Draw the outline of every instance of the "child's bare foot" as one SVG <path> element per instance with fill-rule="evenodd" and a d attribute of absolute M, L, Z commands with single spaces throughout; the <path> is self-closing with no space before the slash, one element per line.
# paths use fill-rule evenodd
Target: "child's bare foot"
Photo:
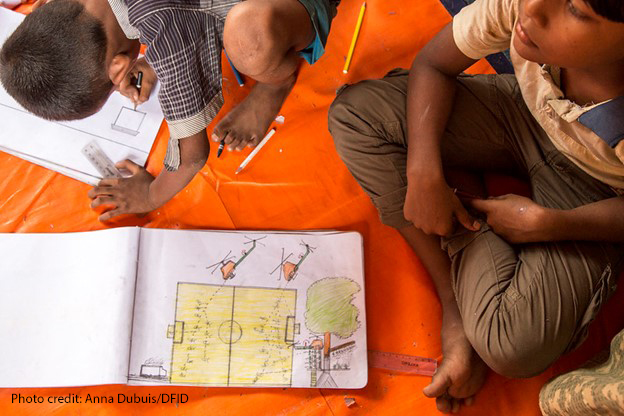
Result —
<path fill-rule="evenodd" d="M 453 313 L 445 313 L 442 328 L 442 341 L 443 359 L 441 364 L 429 385 L 422 390 L 427 397 L 435 397 L 438 410 L 445 413 L 456 413 L 462 404 L 470 404 L 474 396 L 481 387 L 487 372 L 487 366 L 476 353 L 466 337 L 460 317 L 452 317 Z"/>
<path fill-rule="evenodd" d="M 255 146 L 263 138 L 271 123 L 278 113 L 286 97 L 289 93 L 294 83 L 294 79 L 284 84 L 274 85 L 260 83 L 256 84 L 247 97 L 237 106 L 233 109 L 218 123 L 213 132 L 212 139 L 217 142 L 224 139 L 229 150 L 241 150 L 248 145 Z"/>

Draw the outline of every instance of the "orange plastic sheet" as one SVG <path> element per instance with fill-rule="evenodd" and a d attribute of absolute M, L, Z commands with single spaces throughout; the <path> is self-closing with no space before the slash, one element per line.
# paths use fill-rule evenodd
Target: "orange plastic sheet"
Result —
<path fill-rule="evenodd" d="M 107 227 L 131 225 L 166 228 L 302 230 L 315 229 L 357 230 L 364 235 L 369 349 L 437 358 L 441 357 L 440 341 L 441 311 L 432 283 L 417 258 L 394 230 L 380 224 L 374 208 L 339 159 L 327 129 L 327 112 L 338 88 L 344 84 L 381 76 L 394 67 L 408 67 L 418 50 L 451 19 L 438 0 L 370 0 L 349 74 L 343 75 L 342 70 L 361 2 L 354 0 L 343 0 L 329 38 L 326 53 L 314 67 L 303 65 L 296 85 L 281 111 L 286 123 L 277 127 L 277 133 L 242 173 L 235 176 L 234 171 L 248 152 L 226 152 L 217 160 L 215 144 L 208 163 L 183 192 L 163 207 L 141 218 L 130 217 L 108 224 L 98 222 L 96 213 L 89 208 L 88 186 L 6 154 L 0 156 L 0 232 L 42 232 L 51 233 L 94 230 Z M 420 390 L 429 382 L 428 377 L 402 375 L 371 368 L 368 387 L 358 390 L 127 387 L 120 385 L 49 389 L 0 389 L 0 414 L 19 415 L 132 414 L 179 415 L 332 415 L 369 414 L 373 415 L 438 414 L 433 400 L 424 397 Z M 620 290 L 607 305 L 591 329 L 589 339 L 580 350 L 560 360 L 541 376 L 524 380 L 512 380 L 491 373 L 472 406 L 461 411 L 466 415 L 539 415 L 538 394 L 542 385 L 553 375 L 576 367 L 608 344 L 609 340 L 624 324 L 624 319 L 618 307 L 624 297 Z M 189 401 L 183 404 L 48 404 L 47 397 L 72 394 L 84 396 L 153 395 L 161 393 L 186 393 Z M 224 69 L 225 106 L 220 116 L 243 98 L 249 87 L 239 88 L 227 64 Z M 148 162 L 148 169 L 155 174 L 161 170 L 168 136 L 167 128 L 163 124 Z M 19 404 L 10 402 L 14 393 L 42 395 L 46 401 L 42 404 Z M 493 72 L 487 63 L 481 62 L 471 69 L 475 72 Z M 355 405 L 346 407 L 345 397 L 355 398 Z M 101 262 L 110 262 L 116 259 L 102 258 Z"/>

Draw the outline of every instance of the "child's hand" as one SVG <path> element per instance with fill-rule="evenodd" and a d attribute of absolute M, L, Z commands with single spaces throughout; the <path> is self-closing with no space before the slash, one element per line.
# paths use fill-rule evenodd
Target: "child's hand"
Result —
<path fill-rule="evenodd" d="M 156 74 L 146 61 L 145 58 L 139 58 L 131 70 L 126 75 L 119 85 L 119 92 L 123 95 L 131 99 L 135 105 L 139 105 L 147 101 L 157 80 Z M 137 88 L 136 83 L 137 77 L 139 72 L 143 72 L 143 75 L 140 92 Z"/>
<path fill-rule="evenodd" d="M 476 199 L 469 202 L 476 209 L 483 212 L 487 215 L 487 223 L 491 226 L 495 233 L 499 235 L 509 242 L 514 243 L 522 243 L 546 241 L 545 233 L 549 222 L 545 220 L 548 209 L 537 204 L 529 198 L 511 194 L 481 200 Z"/>
<path fill-rule="evenodd" d="M 90 207 L 95 208 L 103 205 L 112 207 L 99 216 L 99 221 L 106 221 L 116 216 L 124 214 L 135 214 L 146 213 L 155 209 L 157 205 L 151 202 L 150 193 L 150 186 L 154 179 L 154 177 L 142 167 L 128 160 L 116 164 L 117 168 L 129 170 L 133 176 L 126 178 L 114 178 L 102 179 L 97 186 L 93 188 L 89 191 L 88 196 L 93 200 Z"/>
<path fill-rule="evenodd" d="M 481 226 L 466 210 L 459 199 L 443 180 L 436 182 L 425 182 L 409 186 L 407 190 L 406 201 L 404 207 L 404 215 L 407 220 L 412 222 L 415 227 L 428 234 L 432 234 L 442 236 L 448 236 L 453 232 L 456 220 L 467 229 L 473 231 L 477 231 Z"/>

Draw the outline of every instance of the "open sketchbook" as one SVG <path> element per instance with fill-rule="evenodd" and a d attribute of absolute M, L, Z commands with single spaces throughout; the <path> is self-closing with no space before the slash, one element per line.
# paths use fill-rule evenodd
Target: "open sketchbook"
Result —
<path fill-rule="evenodd" d="M 102 177 L 81 152 L 86 145 L 93 141 L 97 142 L 110 159 L 116 162 L 125 159 L 129 159 L 140 165 L 145 165 L 147 158 L 163 119 L 163 115 L 156 97 L 158 90 L 156 86 L 149 101 L 141 105 L 135 110 L 131 101 L 117 92 L 113 93 L 99 112 L 85 119 L 68 122 L 52 122 L 41 119 L 24 110 L 0 85 L 0 118 L 2 122 L 0 133 L 0 150 L 92 185 L 98 182 Z M 0 7 L 0 46 L 23 20 L 24 15 Z"/>
<path fill-rule="evenodd" d="M 109 384 L 293 387 L 360 388 L 367 383 L 367 358 L 362 243 L 359 233 L 324 232 L 302 233 L 223 232 L 126 228 L 63 234 L 0 234 L 0 300 L 0 387 L 44 387 Z"/>

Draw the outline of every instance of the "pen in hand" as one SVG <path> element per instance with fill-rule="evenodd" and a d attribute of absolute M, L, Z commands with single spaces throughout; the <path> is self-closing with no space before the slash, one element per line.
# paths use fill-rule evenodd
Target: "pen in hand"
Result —
<path fill-rule="evenodd" d="M 217 157 L 218 159 L 221 155 L 224 149 L 225 141 L 225 139 L 222 139 L 220 142 L 217 153 Z"/>
<path fill-rule="evenodd" d="M 135 87 L 138 91 L 138 96 L 140 99 L 141 90 L 142 86 L 143 72 L 141 71 L 139 71 L 137 75 L 137 77 Z M 136 110 L 137 106 L 137 102 L 135 102 L 134 106 L 134 110 Z"/>

